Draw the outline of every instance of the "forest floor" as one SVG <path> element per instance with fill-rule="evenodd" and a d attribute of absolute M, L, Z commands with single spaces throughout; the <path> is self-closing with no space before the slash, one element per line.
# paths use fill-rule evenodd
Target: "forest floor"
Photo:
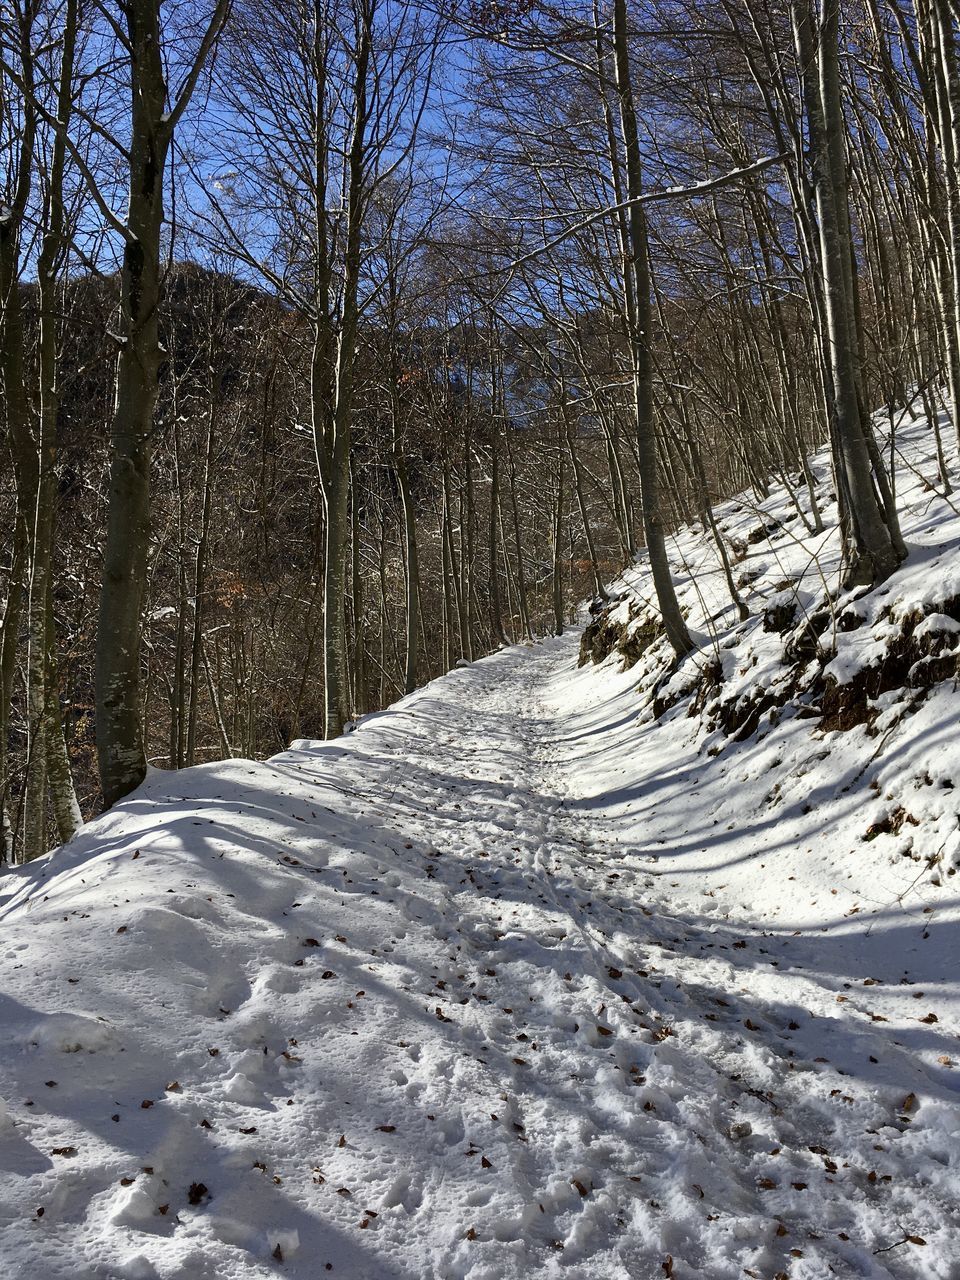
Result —
<path fill-rule="evenodd" d="M 56 854 L 0 880 L 3 971 L 0 1077 L 0 1264 L 8 1280 L 219 1280 L 282 1276 L 355 1280 L 662 1280 L 960 1277 L 960 912 L 950 873 L 957 838 L 955 681 L 938 682 L 896 719 L 831 730 L 809 717 L 771 715 L 740 740 L 725 739 L 685 702 L 654 717 L 615 651 L 599 666 L 577 667 L 579 633 L 502 651 L 440 679 L 331 744 L 302 743 L 264 763 L 236 759 L 150 779 Z M 912 563 L 889 588 L 920 598 L 958 544 L 948 520 L 925 543 L 914 526 Z M 731 651 L 761 671 L 767 633 L 754 621 L 727 623 Z"/>

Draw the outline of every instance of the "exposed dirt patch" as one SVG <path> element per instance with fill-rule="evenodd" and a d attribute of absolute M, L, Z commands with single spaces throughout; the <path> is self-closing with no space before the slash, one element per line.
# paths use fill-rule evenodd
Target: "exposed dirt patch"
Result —
<path fill-rule="evenodd" d="M 656 685 L 650 708 L 657 719 L 687 700 L 687 716 L 700 718 L 707 733 L 719 731 L 731 741 L 742 742 L 757 733 L 765 716 L 775 722 L 788 705 L 792 714 L 817 720 L 824 731 L 848 731 L 862 724 L 870 730 L 879 714 L 875 700 L 892 690 L 926 689 L 946 679 L 960 679 L 960 635 L 945 620 L 960 621 L 960 597 L 899 617 L 882 654 L 844 683 L 823 673 L 834 652 L 835 637 L 861 629 L 867 622 L 861 611 L 849 607 L 836 614 L 828 600 L 797 623 L 798 603 L 784 591 L 782 597 L 771 599 L 761 624 L 764 632 L 783 636 L 783 663 L 792 669 L 776 680 L 724 697 L 723 668 L 718 658 L 689 666 L 689 678 L 679 679 L 675 663 L 666 661 Z M 635 601 L 629 602 L 626 621 L 611 621 L 613 611 L 622 607 L 622 600 L 596 602 L 581 641 L 580 664 L 600 663 L 616 651 L 621 657 L 624 671 L 634 666 L 663 632 L 660 622 Z M 890 615 L 881 615 L 874 624 L 891 621 Z"/>
<path fill-rule="evenodd" d="M 688 712 L 688 717 L 701 716 L 709 703 L 715 696 L 722 686 L 722 664 L 716 658 L 703 667 Z"/>
<path fill-rule="evenodd" d="M 960 676 L 960 653 L 955 648 L 957 638 L 955 633 L 930 626 L 918 630 L 926 615 L 917 612 L 906 616 L 880 659 L 859 671 L 850 681 L 841 684 L 829 675 L 823 681 L 821 729 L 847 731 L 861 724 L 872 725 L 878 713 L 872 703 L 884 693 L 903 688 L 922 689 L 929 688 L 943 680 Z"/>
<path fill-rule="evenodd" d="M 826 659 L 829 647 L 821 643 L 821 638 L 830 626 L 832 615 L 829 609 L 822 609 L 814 612 L 792 631 L 785 642 L 783 655 L 785 664 L 805 664 L 817 658 L 822 661 Z"/>
<path fill-rule="evenodd" d="M 769 540 L 771 536 L 779 532 L 780 526 L 778 522 L 774 521 L 759 525 L 749 531 L 746 537 L 747 544 L 751 546 L 756 545 L 763 541 Z"/>
<path fill-rule="evenodd" d="M 762 625 L 764 632 L 784 634 L 794 626 L 797 612 L 797 603 L 796 598 L 775 598 L 764 610 Z"/>
<path fill-rule="evenodd" d="M 863 837 L 864 841 L 868 842 L 883 834 L 889 834 L 894 835 L 899 834 L 905 824 L 920 826 L 919 820 L 909 813 L 902 806 L 898 806 L 884 818 L 868 827 Z"/>
<path fill-rule="evenodd" d="M 663 632 L 660 622 L 647 613 L 635 601 L 628 604 L 628 617 L 626 621 L 616 621 L 611 618 L 612 612 L 622 603 L 617 599 L 590 611 L 595 614 L 584 630 L 581 640 L 579 659 L 580 667 L 589 662 L 599 664 L 616 651 L 621 655 L 624 671 L 634 666 L 650 646 Z"/>

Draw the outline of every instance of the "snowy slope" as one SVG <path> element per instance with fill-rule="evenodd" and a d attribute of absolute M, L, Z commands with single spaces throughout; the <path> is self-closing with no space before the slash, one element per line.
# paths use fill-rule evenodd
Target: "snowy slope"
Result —
<path fill-rule="evenodd" d="M 670 681 L 659 641 L 625 672 L 618 656 L 577 669 L 578 635 L 502 652 L 441 679 L 332 744 L 301 743 L 267 762 L 232 761 L 152 778 L 58 854 L 2 880 L 3 1034 L 0 1072 L 0 1260 L 10 1280 L 278 1277 L 421 1280 L 730 1278 L 960 1277 L 960 911 L 951 870 L 957 841 L 957 695 L 953 679 L 886 694 L 847 730 L 824 728 L 825 667 L 842 680 L 881 656 L 899 611 L 935 615 L 960 589 L 956 564 L 960 517 L 925 488 L 930 432 L 917 422 L 903 434 L 913 475 L 900 492 L 913 556 L 879 599 L 861 599 L 862 627 L 830 627 L 831 649 L 801 672 L 783 663 L 784 634 L 763 630 L 763 609 L 793 579 L 810 610 L 837 567 L 834 534 L 808 538 L 782 494 L 774 492 L 759 518 L 786 531 L 771 542 L 747 542 L 759 514 L 733 505 L 719 513 L 731 537 L 743 537 L 752 617 L 742 625 L 726 606 L 712 543 L 692 530 L 677 540 L 677 559 L 700 570 L 683 595 L 704 647 Z M 640 567 L 624 579 L 623 621 L 648 588 Z M 693 716 L 697 671 L 719 660 L 723 680 L 702 683 Z M 735 709 L 756 710 L 758 693 L 778 695 L 744 727 Z M 947 623 L 934 623 L 938 654 L 950 648 Z"/>

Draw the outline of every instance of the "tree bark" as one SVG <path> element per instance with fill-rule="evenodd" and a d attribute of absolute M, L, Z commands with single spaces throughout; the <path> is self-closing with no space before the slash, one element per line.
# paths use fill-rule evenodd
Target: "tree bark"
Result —
<path fill-rule="evenodd" d="M 201 67 L 225 19 L 230 0 L 219 0 L 176 104 L 168 110 L 160 20 L 160 0 L 127 0 L 124 8 L 130 60 L 130 137 L 128 153 L 128 206 L 121 277 L 120 326 L 115 408 L 111 429 L 107 529 L 98 622 L 95 687 L 97 751 L 104 802 L 108 808 L 140 784 L 146 773 L 146 763 L 141 720 L 140 657 L 142 604 L 149 551 L 151 438 L 162 354 L 159 345 L 158 312 L 162 294 L 161 244 L 164 169 L 176 121 L 190 99 Z"/>
<path fill-rule="evenodd" d="M 654 586 L 666 634 L 678 658 L 691 651 L 694 646 L 679 606 L 667 558 L 660 497 L 660 481 L 654 418 L 653 377 L 651 350 L 653 317 L 651 301 L 648 234 L 643 206 L 635 202 L 630 208 L 628 220 L 627 296 L 632 298 L 632 313 L 629 317 L 643 526 Z M 616 76 L 629 199 L 636 201 L 642 196 L 642 158 L 631 79 L 626 0 L 613 0 L 613 27 Z"/>
<path fill-rule="evenodd" d="M 822 274 L 829 350 L 829 373 L 832 386 L 838 451 L 843 469 L 857 549 L 848 566 L 848 583 L 875 585 L 888 576 L 901 561 L 874 489 L 870 453 L 861 416 L 860 366 L 854 305 L 846 169 L 843 153 L 845 134 L 839 79 L 839 0 L 824 0 L 820 27 L 815 36 L 810 0 L 793 0 L 794 34 L 803 77 L 805 106 L 819 231 L 820 269 Z"/>

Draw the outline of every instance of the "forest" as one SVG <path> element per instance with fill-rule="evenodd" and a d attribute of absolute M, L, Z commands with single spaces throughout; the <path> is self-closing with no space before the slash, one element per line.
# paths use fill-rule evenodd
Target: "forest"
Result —
<path fill-rule="evenodd" d="M 907 555 L 898 522 L 896 437 L 878 444 L 871 414 L 920 408 L 937 424 L 940 491 L 949 495 L 960 376 L 960 90 L 953 0 L 729 0 L 550 4 L 401 0 L 217 0 L 3 0 L 0 19 L 0 383 L 2 387 L 0 709 L 0 810 L 6 861 L 30 861 L 137 786 L 147 770 L 281 750 L 294 737 L 334 737 L 359 716 L 504 643 L 561 631 L 637 555 L 650 564 L 656 615 L 679 661 L 698 645 L 678 605 L 668 547 L 674 529 L 697 520 L 717 543 L 734 607 L 748 613 L 714 505 L 740 490 L 766 497 L 771 476 L 784 482 L 811 532 L 822 527 L 808 457 L 830 442 L 849 585 L 881 583 Z"/>

